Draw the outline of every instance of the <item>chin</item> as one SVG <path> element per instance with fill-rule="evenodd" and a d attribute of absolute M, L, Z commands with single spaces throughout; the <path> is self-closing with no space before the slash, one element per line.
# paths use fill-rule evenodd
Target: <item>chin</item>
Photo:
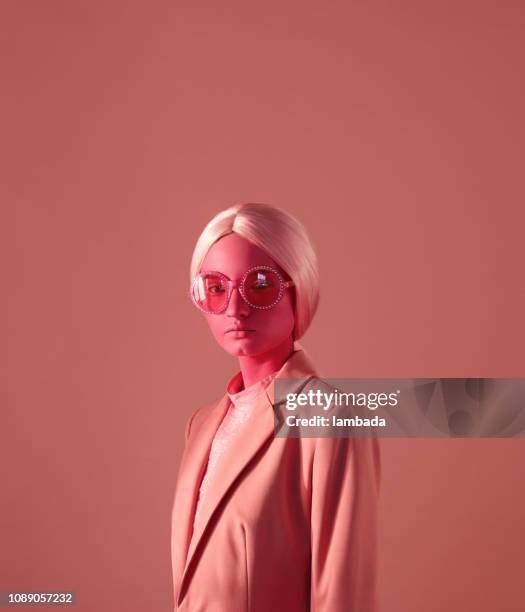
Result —
<path fill-rule="evenodd" d="M 227 347 L 225 350 L 232 355 L 237 357 L 242 356 L 254 356 L 262 352 L 261 349 L 257 350 L 257 347 L 251 346 L 247 343 L 242 343 L 240 342 L 236 345 Z"/>
<path fill-rule="evenodd" d="M 266 352 L 268 348 L 255 340 L 256 339 L 245 338 L 241 339 L 236 339 L 226 343 L 221 343 L 221 347 L 227 352 L 233 356 L 237 357 L 242 356 L 254 356 Z"/>

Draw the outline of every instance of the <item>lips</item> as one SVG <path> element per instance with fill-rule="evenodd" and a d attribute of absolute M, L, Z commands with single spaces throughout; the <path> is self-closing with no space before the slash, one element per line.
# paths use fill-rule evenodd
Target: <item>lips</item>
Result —
<path fill-rule="evenodd" d="M 255 331 L 255 330 L 247 328 L 230 328 L 226 330 L 225 333 L 228 333 L 233 332 L 231 333 L 240 332 L 251 332 Z"/>

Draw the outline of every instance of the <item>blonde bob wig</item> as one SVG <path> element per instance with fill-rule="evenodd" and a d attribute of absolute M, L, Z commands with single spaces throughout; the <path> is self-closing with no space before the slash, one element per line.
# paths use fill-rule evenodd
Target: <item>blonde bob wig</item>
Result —
<path fill-rule="evenodd" d="M 211 246 L 222 237 L 231 233 L 238 234 L 268 253 L 272 258 L 293 281 L 295 288 L 295 322 L 293 340 L 299 340 L 309 327 L 317 309 L 319 301 L 319 274 L 317 257 L 312 244 L 304 226 L 293 216 L 281 208 L 261 203 L 240 203 L 232 206 L 216 215 L 206 226 L 198 239 L 192 256 L 190 268 L 190 283 L 200 270 L 200 266 Z"/>

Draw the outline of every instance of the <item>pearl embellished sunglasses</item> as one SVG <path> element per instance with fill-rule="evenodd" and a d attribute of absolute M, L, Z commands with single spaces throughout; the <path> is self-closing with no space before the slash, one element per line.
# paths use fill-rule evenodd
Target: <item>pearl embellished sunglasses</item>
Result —
<path fill-rule="evenodd" d="M 194 277 L 190 291 L 190 297 L 197 308 L 208 314 L 220 314 L 226 310 L 234 288 L 238 287 L 240 295 L 247 304 L 253 308 L 264 309 L 273 308 L 281 299 L 286 288 L 294 286 L 293 281 L 285 281 L 276 269 L 270 266 L 256 266 L 246 271 L 239 282 L 232 280 L 222 273 L 213 271 L 202 271 Z"/>

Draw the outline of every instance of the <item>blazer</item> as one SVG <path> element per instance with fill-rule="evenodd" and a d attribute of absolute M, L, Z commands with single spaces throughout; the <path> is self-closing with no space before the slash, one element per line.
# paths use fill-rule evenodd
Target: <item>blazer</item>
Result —
<path fill-rule="evenodd" d="M 171 548 L 175 611 L 200 612 L 376 612 L 377 505 L 380 480 L 380 458 L 379 443 L 377 437 L 283 438 L 274 436 L 274 383 L 254 404 L 252 414 L 222 458 L 206 495 L 194 531 L 192 526 L 200 483 L 205 470 L 212 441 L 230 402 L 227 393 L 218 401 L 197 410 L 186 423 L 185 446 L 178 472 L 171 522 Z M 314 367 L 303 350 L 294 351 L 275 377 L 319 381 Z"/>

